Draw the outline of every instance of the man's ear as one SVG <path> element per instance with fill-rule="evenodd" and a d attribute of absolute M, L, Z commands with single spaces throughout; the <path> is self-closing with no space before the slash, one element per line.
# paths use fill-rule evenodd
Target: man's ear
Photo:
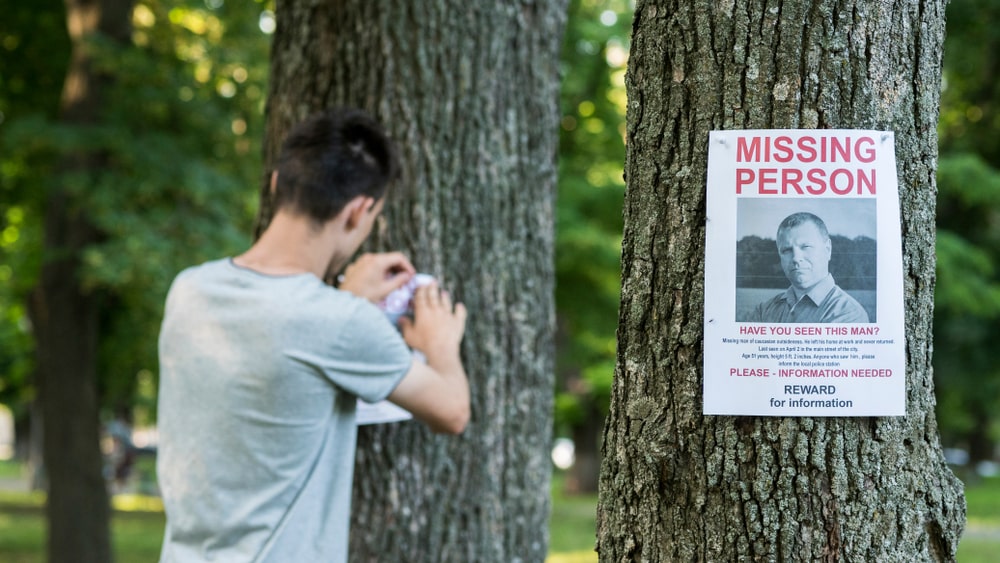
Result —
<path fill-rule="evenodd" d="M 276 191 L 276 187 L 278 175 L 278 171 L 276 169 L 271 173 L 269 187 L 270 196 L 273 197 Z"/>
<path fill-rule="evenodd" d="M 348 202 L 343 211 L 346 213 L 346 228 L 353 229 L 361 224 L 361 220 L 370 210 L 374 202 L 373 198 L 366 196 L 359 195 Z"/>

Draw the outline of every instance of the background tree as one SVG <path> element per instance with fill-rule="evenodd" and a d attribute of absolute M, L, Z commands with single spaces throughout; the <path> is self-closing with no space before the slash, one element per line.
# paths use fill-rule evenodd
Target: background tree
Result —
<path fill-rule="evenodd" d="M 541 561 L 546 555 L 553 379 L 553 233 L 558 80 L 557 57 L 566 10 L 562 1 L 467 3 L 355 2 L 288 2 L 277 6 L 264 162 L 271 163 L 287 128 L 313 111 L 338 105 L 363 107 L 384 123 L 401 146 L 405 181 L 390 197 L 385 213 L 388 225 L 374 246 L 405 250 L 419 270 L 437 275 L 471 311 L 462 351 L 473 391 L 473 419 L 461 438 L 436 437 L 419 424 L 401 423 L 360 429 L 351 539 L 352 561 Z M 272 211 L 263 189 L 260 226 L 264 228 Z"/>
<path fill-rule="evenodd" d="M 637 2 L 627 85 L 629 95 L 622 295 L 618 361 L 606 434 L 598 518 L 598 548 L 602 560 L 854 560 L 877 561 L 953 560 L 964 522 L 962 488 L 943 461 L 933 410 L 930 346 L 934 272 L 934 179 L 944 11 L 943 2 L 842 2 L 784 3 L 779 9 L 764 1 L 706 5 L 660 1 Z M 895 131 L 902 217 L 907 371 L 906 417 L 874 418 L 786 418 L 702 416 L 702 403 L 703 324 L 705 191 L 708 131 L 715 129 L 786 128 L 869 128 Z"/>
<path fill-rule="evenodd" d="M 81 252 L 99 241 L 100 234 L 91 217 L 82 210 L 78 202 L 92 176 L 108 164 L 108 153 L 82 144 L 64 152 L 57 166 L 61 177 L 44 189 L 43 244 L 49 256 L 43 256 L 39 280 L 31 296 L 29 311 L 36 341 L 38 389 L 42 415 L 43 447 L 48 486 L 46 509 L 49 524 L 48 545 L 50 561 L 71 560 L 96 563 L 110 560 L 109 503 L 104 487 L 102 460 L 98 442 L 98 402 L 96 385 L 97 333 L 100 311 L 100 293 L 83 289 L 79 281 Z M 94 60 L 93 41 L 106 41 L 117 46 L 130 40 L 131 1 L 66 1 L 66 19 L 72 51 L 60 102 L 59 121 L 71 126 L 92 127 L 103 122 L 101 112 L 113 75 Z M 73 514 L 84 509 L 91 516 L 83 521 Z"/>

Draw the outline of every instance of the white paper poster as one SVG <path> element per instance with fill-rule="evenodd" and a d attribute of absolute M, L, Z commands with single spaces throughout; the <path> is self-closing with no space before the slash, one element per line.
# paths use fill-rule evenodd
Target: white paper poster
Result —
<path fill-rule="evenodd" d="M 382 424 L 413 419 L 412 413 L 386 400 L 375 403 L 369 403 L 363 400 L 357 399 L 356 425 Z"/>
<path fill-rule="evenodd" d="M 710 132 L 708 156 L 704 344 L 704 414 L 722 415 L 813 416 L 876 416 L 905 414 L 905 376 L 902 247 L 893 132 L 859 130 L 738 130 Z"/>

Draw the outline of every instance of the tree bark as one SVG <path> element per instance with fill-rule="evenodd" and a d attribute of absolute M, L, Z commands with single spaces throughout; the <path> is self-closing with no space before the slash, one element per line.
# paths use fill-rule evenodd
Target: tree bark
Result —
<path fill-rule="evenodd" d="M 80 251 L 97 240 L 99 235 L 83 212 L 77 195 L 67 186 L 52 186 L 46 195 L 44 259 L 39 282 L 32 295 L 30 311 L 36 342 L 38 387 L 43 423 L 43 450 L 48 489 L 46 511 L 48 522 L 48 560 L 104 563 L 112 559 L 109 528 L 110 511 L 99 445 L 99 420 L 96 375 L 99 296 L 82 289 L 79 281 Z M 62 93 L 61 122 L 83 126 L 99 123 L 103 93 L 112 77 L 95 70 L 87 43 L 97 34 L 123 43 L 130 40 L 131 0 L 66 0 L 67 27 L 72 45 L 71 59 Z M 86 177 L 90 171 L 104 167 L 101 155 L 83 152 L 64 156 L 62 170 Z"/>
<path fill-rule="evenodd" d="M 354 0 L 278 3 L 265 146 L 265 169 L 270 168 L 287 128 L 315 110 L 340 105 L 363 107 L 385 124 L 401 148 L 405 180 L 391 191 L 386 205 L 387 231 L 376 235 L 373 247 L 404 250 L 420 271 L 435 275 L 471 310 L 462 352 L 472 387 L 473 419 L 460 438 L 437 437 L 413 422 L 361 428 L 357 453 L 351 546 L 351 561 L 542 561 L 546 555 L 552 413 L 554 313 L 553 217 L 558 111 L 558 56 L 565 6 L 563 1 L 465 3 L 443 0 L 432 2 Z M 272 211 L 264 188 L 258 230 L 265 228 Z"/>
<path fill-rule="evenodd" d="M 598 517 L 598 549 L 602 561 L 953 561 L 966 516 L 962 487 L 944 463 L 937 431 L 930 360 L 934 278 L 936 132 L 944 25 L 944 1 L 818 1 L 803 3 L 755 0 L 702 3 L 651 0 L 637 2 L 627 83 L 628 97 L 625 222 L 618 361 L 605 443 Z M 703 330 L 706 167 L 709 130 L 751 128 L 858 128 L 894 130 L 902 216 L 907 373 L 906 416 L 878 418 L 769 418 L 702 415 Z"/>

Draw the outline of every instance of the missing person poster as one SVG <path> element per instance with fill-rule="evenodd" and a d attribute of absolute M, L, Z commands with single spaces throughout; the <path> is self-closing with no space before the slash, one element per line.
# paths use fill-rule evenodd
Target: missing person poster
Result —
<path fill-rule="evenodd" d="M 893 132 L 860 130 L 737 130 L 710 132 L 708 158 L 705 287 L 704 413 L 718 415 L 806 416 L 880 416 L 905 414 L 905 376 L 902 247 Z"/>

